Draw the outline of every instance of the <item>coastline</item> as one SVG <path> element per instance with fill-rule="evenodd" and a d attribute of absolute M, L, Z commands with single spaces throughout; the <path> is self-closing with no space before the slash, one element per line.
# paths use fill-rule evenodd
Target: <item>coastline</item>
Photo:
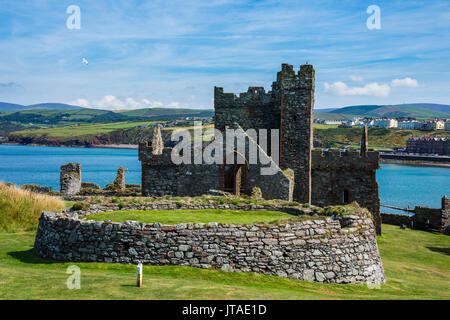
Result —
<path fill-rule="evenodd" d="M 138 145 L 130 144 L 108 144 L 104 145 L 93 145 L 89 147 L 98 148 L 105 148 L 122 149 L 138 149 Z"/>
<path fill-rule="evenodd" d="M 405 160 L 391 159 L 381 158 L 380 163 L 400 164 L 401 165 L 419 166 L 424 167 L 437 167 L 450 168 L 450 163 L 438 162 L 425 161 L 413 160 Z"/>
<path fill-rule="evenodd" d="M 0 143 L 0 147 L 1 145 L 20 146 L 32 146 L 53 147 L 57 147 L 78 148 L 102 148 L 121 149 L 138 149 L 138 145 L 130 144 L 112 144 L 98 145 L 100 144 L 92 145 L 59 145 L 37 144 L 23 144 L 17 143 L 10 142 L 6 143 Z"/>
<path fill-rule="evenodd" d="M 103 144 L 81 145 L 63 145 L 35 144 L 23 144 L 12 142 L 8 142 L 6 143 L 0 143 L 0 145 L 31 146 L 57 147 L 82 148 L 99 148 L 122 149 L 138 149 L 138 145 L 132 144 Z M 380 157 L 380 163 L 385 163 L 405 165 L 425 167 L 437 167 L 450 168 L 450 162 L 436 162 L 420 160 L 412 160 L 394 159 L 390 158 Z"/>

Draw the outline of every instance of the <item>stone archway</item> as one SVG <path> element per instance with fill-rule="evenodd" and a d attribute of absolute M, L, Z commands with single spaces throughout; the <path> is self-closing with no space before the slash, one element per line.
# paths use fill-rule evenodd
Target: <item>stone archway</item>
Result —
<path fill-rule="evenodd" d="M 223 170 L 223 182 L 224 180 L 223 190 L 227 192 L 233 193 L 234 195 L 247 194 L 249 193 L 248 186 L 249 167 L 247 161 L 239 153 L 235 152 L 235 158 L 234 164 L 228 164 L 224 165 Z M 240 164 L 236 161 L 238 157 L 242 157 L 241 162 L 245 162 L 244 164 Z"/>

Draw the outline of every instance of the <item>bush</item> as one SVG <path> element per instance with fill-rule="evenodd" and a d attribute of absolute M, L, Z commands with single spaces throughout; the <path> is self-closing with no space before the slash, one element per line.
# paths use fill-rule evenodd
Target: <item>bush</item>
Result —
<path fill-rule="evenodd" d="M 120 199 L 116 198 L 114 198 L 110 201 L 113 203 L 120 203 Z"/>
<path fill-rule="evenodd" d="M 35 230 L 37 226 L 39 217 L 41 216 L 42 211 L 62 211 L 65 207 L 65 202 L 57 198 L 47 195 L 34 193 L 30 191 L 22 190 L 18 189 L 17 187 L 0 184 L 0 230 L 11 232 Z"/>
<path fill-rule="evenodd" d="M 241 202 L 241 200 L 239 199 L 234 199 L 230 202 L 234 205 L 239 205 Z"/>
<path fill-rule="evenodd" d="M 119 210 L 123 209 L 125 205 L 124 202 L 120 202 L 118 206 Z"/>
<path fill-rule="evenodd" d="M 183 204 L 182 202 L 176 202 L 177 207 L 180 208 L 184 205 Z"/>
<path fill-rule="evenodd" d="M 76 211 L 82 210 L 84 207 L 83 203 L 75 203 L 74 205 L 73 203 L 72 209 Z"/>
<path fill-rule="evenodd" d="M 288 206 L 298 206 L 301 204 L 299 202 L 293 201 L 294 202 L 290 202 L 289 201 Z"/>

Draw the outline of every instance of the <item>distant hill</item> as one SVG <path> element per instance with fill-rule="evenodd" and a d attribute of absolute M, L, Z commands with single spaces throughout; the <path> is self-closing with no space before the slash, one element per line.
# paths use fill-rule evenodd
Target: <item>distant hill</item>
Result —
<path fill-rule="evenodd" d="M 153 120 L 167 120 L 184 117 L 210 117 L 214 115 L 214 110 L 190 109 L 160 108 L 154 108 L 140 109 L 116 112 L 105 110 L 84 108 L 67 105 L 62 105 L 67 109 L 51 109 L 59 104 L 41 104 L 29 109 L 23 109 L 0 113 L 0 121 L 12 121 L 20 123 L 24 123 L 61 125 L 73 123 L 100 123 L 130 121 Z"/>
<path fill-rule="evenodd" d="M 339 109 L 337 108 L 325 108 L 321 109 L 316 109 L 315 112 L 321 113 L 334 112 L 332 111 Z"/>
<path fill-rule="evenodd" d="M 45 103 L 29 105 L 23 105 L 4 102 L 0 102 L 0 112 L 7 112 L 25 110 L 47 109 L 48 110 L 76 110 L 83 109 L 83 107 L 66 104 L 60 103 Z"/>
<path fill-rule="evenodd" d="M 426 118 L 450 118 L 450 105 L 419 103 L 412 104 L 390 105 L 364 105 L 350 106 L 325 112 L 321 112 L 321 109 L 316 110 L 316 117 L 326 119 L 332 119 L 334 116 L 336 120 L 343 118 L 342 116 L 350 117 L 354 116 L 377 117 L 387 117 L 392 118 L 407 117 L 423 119 Z"/>
<path fill-rule="evenodd" d="M 78 106 L 60 103 L 40 103 L 42 104 L 37 104 L 26 106 L 27 111 L 28 110 L 33 109 L 39 109 L 58 110 L 74 110 L 85 109 L 85 108 Z"/>
<path fill-rule="evenodd" d="M 22 110 L 26 108 L 25 106 L 18 104 L 9 103 L 5 102 L 0 102 L 0 112 L 7 112 L 11 111 Z"/>
<path fill-rule="evenodd" d="M 128 117 L 111 111 L 83 108 L 82 108 L 80 109 L 55 110 L 45 109 L 27 109 L 18 111 L 8 112 L 0 114 L 0 121 L 14 121 L 20 123 L 47 124 L 56 124 L 83 123 L 110 122 L 127 121 Z"/>
<path fill-rule="evenodd" d="M 395 105 L 398 106 L 408 106 L 427 109 L 434 111 L 446 113 L 450 113 L 450 105 L 441 104 L 421 103 L 415 103 L 413 104 L 405 104 Z"/>

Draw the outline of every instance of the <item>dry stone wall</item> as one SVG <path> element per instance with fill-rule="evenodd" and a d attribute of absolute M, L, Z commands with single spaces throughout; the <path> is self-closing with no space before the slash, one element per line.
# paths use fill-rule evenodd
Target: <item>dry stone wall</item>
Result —
<path fill-rule="evenodd" d="M 336 221 L 330 218 L 304 221 L 280 225 L 238 225 L 211 223 L 205 224 L 184 223 L 175 225 L 148 224 L 131 221 L 122 223 L 86 221 L 51 212 L 44 212 L 41 216 L 34 246 L 35 251 L 40 257 L 63 261 L 83 261 L 136 264 L 140 262 L 153 265 L 174 265 L 221 269 L 226 271 L 251 272 L 325 283 L 381 283 L 385 281 L 383 269 L 377 246 L 374 227 L 371 219 L 358 216 L 348 216 Z"/>

